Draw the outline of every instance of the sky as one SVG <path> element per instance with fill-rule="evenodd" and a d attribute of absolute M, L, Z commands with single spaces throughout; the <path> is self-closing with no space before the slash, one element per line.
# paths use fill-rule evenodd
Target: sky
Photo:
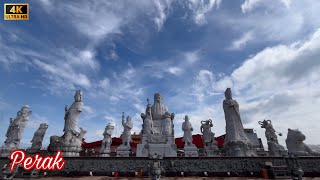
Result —
<path fill-rule="evenodd" d="M 79 125 L 88 131 L 84 137 L 88 142 L 101 140 L 105 126 L 110 122 L 116 123 L 115 136 L 120 136 L 122 131 L 121 120 L 122 112 L 131 117 L 134 125 L 132 132 L 140 133 L 142 122 L 139 114 L 144 112 L 148 97 L 153 104 L 153 95 L 158 92 L 162 95 L 164 103 L 175 116 L 174 123 L 175 137 L 181 137 L 183 133 L 181 127 L 185 115 L 189 116 L 194 129 L 193 134 L 200 133 L 200 121 L 212 119 L 214 124 L 212 131 L 218 136 L 225 134 L 225 121 L 222 105 L 225 89 L 231 87 L 234 99 L 240 104 L 240 114 L 245 128 L 253 128 L 266 145 L 264 129 L 260 128 L 258 121 L 271 119 L 275 130 L 284 134 L 278 141 L 284 146 L 288 128 L 301 130 L 307 137 L 305 142 L 311 144 L 320 144 L 320 123 L 320 1 L 308 0 L 301 1 L 285 0 L 266 1 L 262 0 L 103 0 L 73 0 L 67 1 L 39 0 L 37 1 L 22 1 L 30 4 L 30 21 L 4 21 L 2 16 L 0 23 L 0 144 L 4 142 L 10 116 L 14 117 L 23 105 L 28 104 L 33 112 L 26 127 L 21 142 L 23 147 L 29 147 L 33 134 L 43 121 L 49 125 L 44 141 L 44 146 L 48 145 L 50 136 L 63 134 L 64 116 L 64 107 L 73 103 L 76 90 L 82 90 L 84 107 L 79 120 Z"/>

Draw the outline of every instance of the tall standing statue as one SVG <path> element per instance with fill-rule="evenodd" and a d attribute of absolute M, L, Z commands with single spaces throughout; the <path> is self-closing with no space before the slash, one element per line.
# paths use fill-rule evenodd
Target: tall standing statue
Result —
<path fill-rule="evenodd" d="M 211 131 L 211 127 L 213 127 L 213 124 L 211 119 L 205 121 L 201 121 L 202 126 L 201 124 L 200 130 L 203 135 L 202 137 L 204 144 L 204 149 L 206 153 L 207 156 L 212 156 L 216 154 L 217 154 L 218 150 L 217 141 L 214 140 L 214 136 L 215 134 Z"/>
<path fill-rule="evenodd" d="M 121 157 L 125 157 L 129 156 L 131 148 L 130 143 L 132 141 L 131 134 L 131 130 L 133 127 L 133 125 L 131 121 L 131 117 L 129 116 L 128 115 L 125 122 L 125 117 L 123 112 L 122 119 L 122 125 L 124 129 L 124 130 L 121 136 L 122 138 L 122 144 L 116 149 L 117 155 L 117 156 Z"/>
<path fill-rule="evenodd" d="M 192 134 L 193 128 L 190 122 L 189 117 L 188 115 L 185 115 L 184 121 L 185 120 L 182 124 L 182 129 L 184 133 L 182 140 L 185 143 L 184 148 L 184 156 L 190 157 L 194 157 L 198 156 L 198 150 L 196 146 L 194 145 L 192 141 L 193 141 Z"/>
<path fill-rule="evenodd" d="M 261 125 L 261 128 L 265 128 L 266 129 L 265 134 L 267 140 L 268 146 L 269 155 L 272 156 L 281 156 L 286 155 L 286 151 L 283 146 L 281 146 L 278 142 L 276 131 L 274 129 L 271 123 L 271 120 L 263 120 L 265 121 L 261 121 L 257 122 Z M 280 134 L 279 132 L 279 136 L 282 136 L 281 132 Z"/>
<path fill-rule="evenodd" d="M 61 137 L 57 136 L 51 136 L 50 139 L 50 143 L 48 148 L 49 152 L 55 153 L 59 150 L 63 151 L 62 152 L 62 155 L 67 157 L 68 156 L 72 157 L 73 156 L 79 156 L 79 152 L 82 150 L 81 146 L 83 141 L 83 137 L 86 132 L 86 130 L 79 128 L 78 123 L 80 114 L 82 111 L 83 104 L 82 101 L 82 93 L 79 89 L 79 91 L 76 91 L 74 98 L 74 103 L 70 106 L 69 110 L 67 106 L 65 108 L 65 114 L 64 118 L 65 122 L 64 129 L 63 128 L 64 133 Z"/>
<path fill-rule="evenodd" d="M 109 157 L 111 152 L 111 149 L 110 149 L 112 142 L 112 134 L 114 130 L 115 125 L 113 123 L 109 123 L 106 127 L 104 133 L 103 132 L 104 139 L 103 139 L 101 147 L 99 156 L 102 157 Z"/>
<path fill-rule="evenodd" d="M 32 143 L 32 144 L 31 148 L 27 149 L 27 152 L 31 154 L 34 154 L 39 152 L 42 147 L 42 143 L 44 138 L 44 136 L 48 127 L 49 126 L 45 123 L 41 123 L 37 131 L 35 132 L 33 137 L 31 141 Z"/>
<path fill-rule="evenodd" d="M 141 117 L 143 120 L 143 128 L 142 133 L 141 144 L 138 144 L 137 149 L 137 157 L 147 157 L 152 156 L 156 154 L 160 155 L 164 157 L 176 157 L 177 155 L 176 150 L 176 146 L 174 140 L 174 126 L 173 122 L 174 118 L 174 113 L 169 113 L 167 106 L 164 105 L 162 96 L 158 93 L 154 93 L 154 103 L 151 107 L 148 99 L 147 107 L 145 114 L 141 112 Z"/>
<path fill-rule="evenodd" d="M 242 123 L 239 110 L 239 105 L 236 100 L 233 100 L 232 97 L 231 89 L 227 88 L 225 92 L 225 99 L 223 102 L 223 107 L 225 116 L 226 124 L 226 138 L 225 136 L 224 146 L 226 153 L 227 156 L 253 156 L 257 153 L 255 151 L 252 143 L 245 133 Z"/>
<path fill-rule="evenodd" d="M 7 136 L 5 143 L 0 149 L 0 156 L 5 157 L 9 156 L 11 152 L 12 151 L 18 149 L 19 149 L 21 139 L 26 125 L 28 121 L 28 116 L 32 114 L 32 110 L 31 112 L 28 105 L 26 105 L 22 107 L 20 111 L 17 112 L 17 115 L 15 119 L 10 118 L 10 123 L 8 129 L 6 133 L 6 138 Z"/>
<path fill-rule="evenodd" d="M 149 99 L 147 99 L 147 104 L 146 113 L 141 113 L 141 117 L 143 120 L 143 127 L 142 134 L 144 135 L 148 135 L 153 133 L 153 124 L 151 110 L 151 106 L 149 102 Z"/>

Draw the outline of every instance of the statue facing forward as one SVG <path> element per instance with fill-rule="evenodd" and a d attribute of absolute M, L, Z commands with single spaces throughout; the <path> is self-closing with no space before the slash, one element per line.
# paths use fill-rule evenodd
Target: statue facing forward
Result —
<path fill-rule="evenodd" d="M 6 133 L 6 137 L 5 143 L 0 149 L 0 155 L 3 157 L 7 157 L 10 153 L 10 152 L 14 150 L 19 149 L 20 143 L 20 141 L 26 125 L 28 121 L 28 116 L 32 114 L 32 110 L 31 112 L 28 105 L 26 105 L 22 107 L 21 110 L 17 112 L 17 115 L 15 119 L 10 118 L 10 123 L 8 129 Z"/>
<path fill-rule="evenodd" d="M 202 137 L 204 144 L 204 149 L 206 153 L 207 156 L 212 156 L 216 154 L 218 150 L 217 141 L 214 140 L 214 136 L 215 134 L 211 131 L 211 127 L 213 127 L 213 124 L 211 119 L 208 120 L 204 121 L 201 121 L 202 126 L 201 124 L 200 130 L 203 135 Z"/>
<path fill-rule="evenodd" d="M 252 156 L 256 154 L 252 143 L 245 133 L 242 123 L 239 110 L 239 105 L 237 101 L 232 99 L 232 95 L 231 90 L 230 88 L 227 88 L 225 92 L 225 99 L 223 102 L 223 107 L 225 115 L 226 125 L 226 134 L 224 144 L 225 151 L 227 156 Z"/>
<path fill-rule="evenodd" d="M 193 128 L 189 120 L 188 114 L 187 116 L 186 114 L 184 120 L 186 121 L 182 123 L 182 129 L 184 133 L 182 140 L 185 144 L 185 146 L 190 146 L 192 143 L 192 134 Z"/>
<path fill-rule="evenodd" d="M 82 93 L 80 90 L 76 92 L 74 97 L 75 101 L 74 102 L 69 109 L 65 106 L 65 115 L 64 119 L 65 121 L 64 130 L 63 128 L 64 133 L 62 137 L 56 136 L 51 136 L 50 139 L 50 144 L 48 148 L 49 152 L 55 152 L 61 149 L 63 157 L 64 156 L 79 156 L 79 152 L 80 152 L 82 148 L 81 148 L 83 137 L 86 132 L 86 130 L 79 128 L 78 123 L 80 114 L 82 111 L 83 104 L 82 101 Z"/>
<path fill-rule="evenodd" d="M 111 152 L 111 149 L 110 149 L 112 142 L 112 134 L 114 130 L 115 125 L 113 123 L 109 123 L 106 127 L 104 132 L 103 135 L 104 136 L 101 147 L 99 156 L 104 157 L 109 157 Z"/>
<path fill-rule="evenodd" d="M 130 143 L 132 141 L 131 134 L 131 130 L 133 127 L 133 125 L 131 121 L 131 117 L 129 116 L 128 115 L 125 122 L 125 117 L 123 112 L 122 119 L 122 125 L 124 129 L 124 130 L 121 136 L 122 140 L 122 144 L 116 149 L 117 155 L 119 157 L 125 157 L 129 156 L 131 148 Z"/>

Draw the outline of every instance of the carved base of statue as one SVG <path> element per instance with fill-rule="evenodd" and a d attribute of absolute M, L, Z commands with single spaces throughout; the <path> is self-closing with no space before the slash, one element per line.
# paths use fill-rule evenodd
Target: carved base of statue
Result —
<path fill-rule="evenodd" d="M 159 155 L 163 157 L 177 157 L 177 148 L 175 144 L 138 144 L 137 147 L 137 157 L 147 157 L 157 155 Z"/>
<path fill-rule="evenodd" d="M 54 154 L 58 151 L 61 151 L 62 153 L 61 155 L 64 157 L 77 157 L 79 156 L 79 152 L 82 150 L 81 146 L 79 147 L 80 146 L 75 146 L 59 145 L 61 146 L 57 145 L 53 145 L 51 143 L 48 147 L 48 153 L 49 151 L 52 155 Z"/>
<path fill-rule="evenodd" d="M 104 149 L 99 151 L 99 155 L 97 156 L 102 157 L 110 157 L 111 152 L 110 148 L 108 149 Z"/>
<path fill-rule="evenodd" d="M 6 157 L 10 156 L 10 153 L 15 150 L 18 149 L 14 146 L 15 147 L 9 146 L 4 145 L 4 147 L 3 145 L 0 149 L 0 157 Z"/>
<path fill-rule="evenodd" d="M 121 145 L 116 149 L 117 157 L 129 157 L 131 151 L 131 147 L 129 146 L 123 145 L 123 144 Z"/>
<path fill-rule="evenodd" d="M 206 156 L 210 157 L 213 156 L 217 156 L 218 154 L 218 147 L 216 143 L 218 142 L 214 143 L 216 144 L 212 144 L 208 146 L 204 146 L 204 151 L 206 155 Z"/>
<path fill-rule="evenodd" d="M 280 145 L 275 142 L 271 141 L 269 141 L 268 144 L 269 156 L 286 156 L 287 154 L 287 152 L 284 147 Z"/>
<path fill-rule="evenodd" d="M 198 157 L 198 148 L 193 144 L 189 145 L 184 147 L 184 156 L 187 157 Z"/>
<path fill-rule="evenodd" d="M 239 140 L 237 141 L 231 141 L 225 142 L 224 147 L 226 154 L 226 156 L 235 156 L 239 157 L 244 156 L 256 156 L 256 152 L 252 145 L 244 141 Z"/>

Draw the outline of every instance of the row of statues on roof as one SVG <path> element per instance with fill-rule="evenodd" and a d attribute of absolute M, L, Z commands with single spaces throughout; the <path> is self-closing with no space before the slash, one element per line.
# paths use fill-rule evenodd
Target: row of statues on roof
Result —
<path fill-rule="evenodd" d="M 160 94 L 156 93 L 154 96 L 154 103 L 152 106 L 148 101 L 145 113 L 140 114 L 143 121 L 141 137 L 141 142 L 137 147 L 137 156 L 144 157 L 148 157 L 157 154 L 166 157 L 173 157 L 177 156 L 177 148 L 174 141 L 174 124 L 173 122 L 175 115 L 169 112 L 167 106 L 163 105 L 163 100 Z M 226 123 L 226 135 L 224 141 L 224 149 L 227 156 L 255 156 L 256 152 L 255 147 L 245 132 L 242 124 L 239 109 L 239 105 L 236 100 L 232 99 L 231 89 L 229 87 L 225 92 L 225 98 L 223 105 Z M 65 106 L 65 122 L 62 136 L 51 136 L 48 151 L 54 153 L 60 149 L 63 156 L 79 156 L 79 152 L 83 149 L 81 147 L 86 130 L 78 126 L 78 121 L 83 105 L 81 91 L 76 91 L 74 103 L 69 108 Z M 26 104 L 17 114 L 15 119 L 10 118 L 10 124 L 6 134 L 6 139 L 5 143 L 0 149 L 0 156 L 8 156 L 12 150 L 18 149 L 26 123 L 28 122 L 28 117 L 32 112 Z M 289 153 L 302 156 L 309 155 L 320 155 L 319 152 L 314 151 L 307 145 L 303 143 L 305 136 L 298 130 L 288 129 L 288 135 L 286 142 Z M 278 143 L 277 135 L 269 119 L 259 122 L 261 127 L 266 129 L 266 136 L 270 155 L 277 156 L 282 156 L 285 152 L 285 148 Z M 214 139 L 214 134 L 211 130 L 213 124 L 211 119 L 205 121 L 201 121 L 201 129 L 205 152 L 208 156 L 215 155 L 217 151 L 217 143 Z M 122 116 L 122 123 L 124 130 L 121 136 L 123 140 L 123 144 L 117 149 L 118 156 L 127 156 L 130 151 L 131 131 L 133 126 L 129 115 L 125 120 L 124 113 Z M 181 127 L 184 132 L 183 140 L 185 144 L 185 153 L 188 156 L 197 156 L 197 149 L 192 142 L 192 134 L 193 128 L 187 114 Z M 32 146 L 29 151 L 30 153 L 35 152 L 40 150 L 44 135 L 48 126 L 43 123 L 36 132 L 32 141 Z M 106 128 L 100 154 L 107 157 L 110 152 L 110 148 L 113 125 L 109 124 Z"/>

